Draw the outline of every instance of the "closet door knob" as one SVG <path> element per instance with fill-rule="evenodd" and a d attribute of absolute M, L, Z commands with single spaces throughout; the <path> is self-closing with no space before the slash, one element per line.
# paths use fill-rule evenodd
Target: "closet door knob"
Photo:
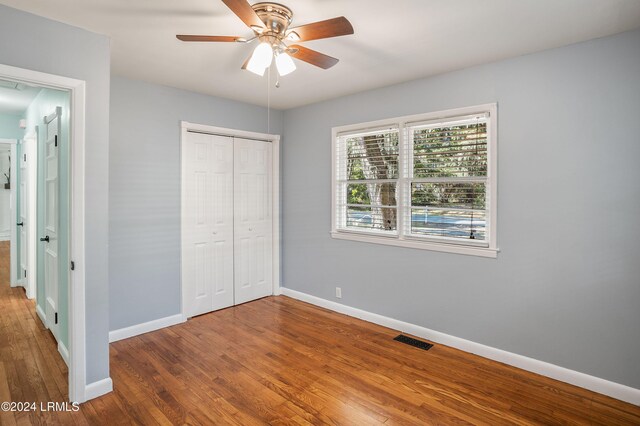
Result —
<path fill-rule="evenodd" d="M 48 235 L 43 238 L 40 238 L 40 241 L 49 243 L 50 242 L 50 238 Z"/>

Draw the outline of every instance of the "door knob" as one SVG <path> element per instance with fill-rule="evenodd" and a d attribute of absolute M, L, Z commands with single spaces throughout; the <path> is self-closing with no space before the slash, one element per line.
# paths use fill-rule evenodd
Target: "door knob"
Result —
<path fill-rule="evenodd" d="M 24 223 L 22 222 L 18 223 L 17 222 L 17 226 L 24 226 Z"/>
<path fill-rule="evenodd" d="M 50 242 L 50 238 L 48 235 L 43 238 L 40 238 L 40 241 L 44 242 L 48 242 L 46 243 Z"/>

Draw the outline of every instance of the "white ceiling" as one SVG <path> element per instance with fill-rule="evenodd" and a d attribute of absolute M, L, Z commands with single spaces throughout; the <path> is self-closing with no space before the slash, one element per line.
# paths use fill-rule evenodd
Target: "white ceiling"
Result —
<path fill-rule="evenodd" d="M 22 84 L 18 85 L 19 89 L 9 88 L 4 86 L 5 81 L 0 80 L 0 114 L 20 115 L 20 114 L 24 113 L 40 91 L 42 89 L 38 87 L 33 87 Z"/>
<path fill-rule="evenodd" d="M 280 89 L 271 88 L 271 107 L 289 108 L 374 88 L 617 33 L 640 27 L 640 0 L 298 0 L 279 0 L 294 10 L 293 26 L 340 16 L 346 16 L 354 25 L 355 35 L 307 42 L 303 45 L 341 59 L 335 67 L 325 71 L 297 61 L 298 71 L 282 78 Z M 232 43 L 184 43 L 175 39 L 175 33 L 248 36 L 253 33 L 219 0 L 0 0 L 4 4 L 112 37 L 112 73 L 122 76 L 262 105 L 267 103 L 267 79 L 240 70 L 240 66 L 255 46 Z"/>

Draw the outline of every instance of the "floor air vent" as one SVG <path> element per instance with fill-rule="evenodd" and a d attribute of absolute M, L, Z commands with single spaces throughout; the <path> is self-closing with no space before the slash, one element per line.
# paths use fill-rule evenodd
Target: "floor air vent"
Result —
<path fill-rule="evenodd" d="M 424 350 L 428 350 L 433 347 L 433 344 L 430 344 L 426 342 L 422 341 L 403 335 L 398 335 L 398 336 L 393 339 L 395 340 Z"/>

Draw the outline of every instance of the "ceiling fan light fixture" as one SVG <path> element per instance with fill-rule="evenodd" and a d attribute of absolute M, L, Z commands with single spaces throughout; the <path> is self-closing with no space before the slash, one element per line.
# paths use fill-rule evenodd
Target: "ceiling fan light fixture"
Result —
<path fill-rule="evenodd" d="M 246 67 L 247 70 L 261 77 L 264 76 L 265 70 L 266 72 L 266 67 L 263 67 L 255 66 L 255 64 L 251 64 L 251 62 L 249 62 Z"/>
<path fill-rule="evenodd" d="M 260 76 L 264 75 L 264 70 L 271 65 L 273 58 L 273 50 L 271 44 L 267 42 L 261 42 L 255 49 L 247 65 L 247 69 L 252 72 Z"/>
<path fill-rule="evenodd" d="M 294 62 L 291 57 L 287 53 L 282 52 L 277 54 L 275 60 L 277 69 L 280 76 L 285 76 L 296 70 L 296 66 Z"/>
<path fill-rule="evenodd" d="M 179 34 L 175 37 L 184 42 L 234 42 L 246 44 L 258 39 L 261 43 L 252 53 L 250 58 L 242 65 L 241 69 L 247 69 L 258 75 L 263 76 L 272 63 L 275 55 L 277 68 L 280 75 L 285 75 L 293 72 L 296 68 L 291 58 L 300 60 L 323 69 L 328 69 L 339 63 L 337 59 L 300 45 L 287 46 L 286 41 L 301 42 L 324 39 L 354 34 L 353 25 L 343 16 L 307 24 L 289 29 L 294 14 L 287 6 L 269 1 L 262 1 L 252 4 L 247 0 L 221 0 L 244 23 L 254 31 L 253 37 L 202 35 L 189 35 Z"/>

